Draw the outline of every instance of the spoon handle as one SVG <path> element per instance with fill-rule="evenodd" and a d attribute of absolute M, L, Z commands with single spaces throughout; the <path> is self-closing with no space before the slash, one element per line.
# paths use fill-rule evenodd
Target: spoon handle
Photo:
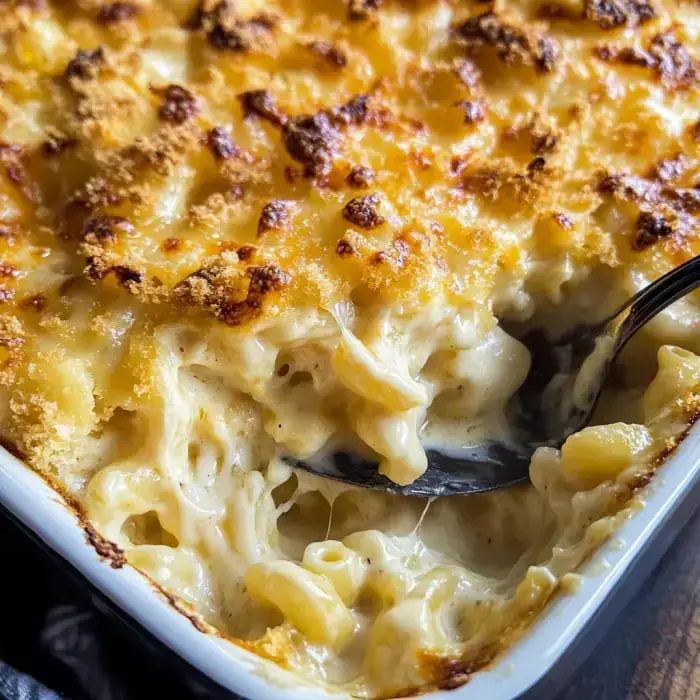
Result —
<path fill-rule="evenodd" d="M 673 303 L 700 286 L 700 256 L 696 256 L 667 273 L 651 284 L 647 286 L 632 297 L 616 312 L 611 319 L 618 318 L 624 311 L 628 312 L 618 327 L 617 348 L 619 351 L 626 343 L 640 328 Z"/>

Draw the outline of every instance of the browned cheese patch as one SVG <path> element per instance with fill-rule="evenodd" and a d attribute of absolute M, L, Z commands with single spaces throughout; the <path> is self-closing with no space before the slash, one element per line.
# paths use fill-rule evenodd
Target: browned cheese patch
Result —
<path fill-rule="evenodd" d="M 216 318 L 230 326 L 238 326 L 259 316 L 262 312 L 265 301 L 274 294 L 283 291 L 290 281 L 292 276 L 274 264 L 251 266 L 242 271 L 237 266 L 222 260 L 215 260 L 187 277 L 175 287 L 175 297 L 188 306 L 206 310 L 213 314 Z"/>
<path fill-rule="evenodd" d="M 187 89 L 179 85 L 171 84 L 166 87 L 162 94 L 162 102 L 158 113 L 160 118 L 165 121 L 180 125 L 193 118 L 197 115 L 199 109 L 197 99 L 193 93 Z"/>
<path fill-rule="evenodd" d="M 375 173 L 371 168 L 364 166 L 354 166 L 346 178 L 346 181 L 349 186 L 356 189 L 366 189 L 371 186 L 375 179 Z"/>
<path fill-rule="evenodd" d="M 597 56 L 604 61 L 642 67 L 653 72 L 664 85 L 671 90 L 687 90 L 697 85 L 700 80 L 700 63 L 691 56 L 687 49 L 677 38 L 673 31 L 671 30 L 653 36 L 648 42 L 644 49 L 633 47 L 620 47 L 608 45 L 599 45 L 596 49 Z"/>
<path fill-rule="evenodd" d="M 476 55 L 488 48 L 494 50 L 499 59 L 507 64 L 532 66 L 538 73 L 550 73 L 560 58 L 560 48 L 556 40 L 534 26 L 506 19 L 494 11 L 490 10 L 481 14 L 470 17 L 454 29 L 455 37 L 471 55 Z"/>
<path fill-rule="evenodd" d="M 99 70 L 105 63 L 105 53 L 101 46 L 97 48 L 90 50 L 79 49 L 74 58 L 70 60 L 65 71 L 65 76 L 69 79 L 74 78 L 84 82 L 95 78 L 98 74 Z"/>
<path fill-rule="evenodd" d="M 655 8 L 651 0 L 586 0 L 584 12 L 587 18 L 594 21 L 603 29 L 613 29 L 624 25 L 632 27 L 648 22 L 656 16 Z"/>
<path fill-rule="evenodd" d="M 281 229 L 286 227 L 289 222 L 289 218 L 291 203 L 283 200 L 274 200 L 264 205 L 258 223 L 257 232 L 259 236 L 268 231 Z"/>
<path fill-rule="evenodd" d="M 471 100 L 463 100 L 454 104 L 463 110 L 464 114 L 464 124 L 474 124 L 485 120 L 486 115 L 484 106 L 479 101 Z"/>
<path fill-rule="evenodd" d="M 375 17 L 382 4 L 382 0 L 348 0 L 348 15 L 349 19 L 355 21 L 371 19 Z"/>
<path fill-rule="evenodd" d="M 186 28 L 203 34 L 212 47 L 219 50 L 242 53 L 256 50 L 263 51 L 270 46 L 272 39 L 272 33 L 276 23 L 275 19 L 272 15 L 262 14 L 243 20 L 237 16 L 234 3 L 229 0 L 203 0 L 199 5 L 187 23 Z"/>
<path fill-rule="evenodd" d="M 631 203 L 637 206 L 639 212 L 630 246 L 635 250 L 641 251 L 661 241 L 666 241 L 674 247 L 683 245 L 685 239 L 696 230 L 700 221 L 700 192 L 697 188 L 675 187 L 669 182 L 680 175 L 677 171 L 669 178 L 667 160 L 662 160 L 651 172 L 651 179 L 627 174 L 615 174 L 604 177 L 600 182 L 599 191 L 606 196 L 611 196 L 618 201 Z M 678 159 L 672 159 L 678 168 Z"/>
<path fill-rule="evenodd" d="M 225 160 L 234 157 L 240 153 L 240 151 L 233 141 L 231 137 L 225 129 L 221 127 L 215 127 L 208 131 L 206 137 L 206 143 L 216 158 L 220 160 Z"/>
<path fill-rule="evenodd" d="M 104 25 L 110 25 L 119 23 L 136 17 L 141 13 L 142 9 L 138 4 L 131 2 L 120 1 L 102 6 L 98 12 L 97 17 L 97 22 Z"/>
<path fill-rule="evenodd" d="M 291 158 L 304 165 L 304 172 L 307 177 L 324 177 L 329 173 L 342 142 L 342 131 L 351 126 L 358 126 L 366 123 L 370 114 L 368 95 L 357 95 L 344 104 L 324 110 L 312 115 L 303 115 L 289 118 L 284 124 L 282 135 L 284 145 Z"/>
<path fill-rule="evenodd" d="M 368 195 L 354 198 L 348 201 L 343 210 L 343 218 L 358 227 L 363 229 L 370 230 L 379 227 L 385 222 L 385 218 L 380 214 L 377 208 L 382 198 L 378 194 L 374 193 Z"/>
<path fill-rule="evenodd" d="M 346 54 L 336 45 L 328 41 L 312 41 L 306 44 L 307 49 L 320 58 L 329 66 L 334 69 L 339 70 L 346 66 L 348 60 Z"/>
<path fill-rule="evenodd" d="M 253 90 L 239 94 L 238 99 L 243 109 L 244 118 L 249 118 L 253 116 L 264 119 L 276 126 L 281 126 L 286 123 L 287 117 L 284 113 L 278 106 L 271 92 L 267 90 Z"/>

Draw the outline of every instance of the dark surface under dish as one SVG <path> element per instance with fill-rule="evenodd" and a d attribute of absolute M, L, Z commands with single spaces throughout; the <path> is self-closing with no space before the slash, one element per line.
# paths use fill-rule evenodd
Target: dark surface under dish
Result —
<path fill-rule="evenodd" d="M 55 700 L 59 695 L 74 700 L 151 700 L 158 698 L 209 700 L 219 697 L 231 700 L 233 696 L 204 685 L 207 681 L 177 657 L 149 641 L 114 616 L 88 585 L 67 573 L 67 565 L 0 514 L 1 577 L 0 594 L 3 604 L 0 619 L 0 698 L 6 700 Z M 700 697 L 700 647 L 700 601 L 696 590 L 700 569 L 700 513 L 696 515 L 636 597 L 618 618 L 614 627 L 566 687 L 557 700 L 623 700 L 627 699 L 666 700 Z M 540 698 L 550 697 L 544 688 Z"/>
<path fill-rule="evenodd" d="M 61 696 L 74 700 L 152 700 L 162 698 L 189 700 L 236 700 L 235 696 L 222 690 L 160 644 L 131 620 L 118 615 L 105 598 L 63 560 L 43 545 L 0 506 L 0 599 L 3 603 L 0 615 L 0 699 L 5 700 L 53 700 Z"/>

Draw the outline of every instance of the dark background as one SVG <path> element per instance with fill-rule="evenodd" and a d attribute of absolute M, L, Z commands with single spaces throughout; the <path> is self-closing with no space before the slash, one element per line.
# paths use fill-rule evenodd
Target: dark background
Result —
<path fill-rule="evenodd" d="M 0 515 L 0 659 L 72 700 L 152 700 L 156 698 L 209 698 L 208 692 L 186 685 L 184 664 L 168 654 L 161 654 L 136 641 L 121 622 L 93 607 L 94 597 L 50 555 L 14 525 Z M 572 679 L 558 700 L 675 700 L 700 698 L 700 513 L 694 517 L 629 606 L 614 620 L 606 637 Z M 0 697 L 17 700 L 17 691 L 8 690 L 0 675 Z"/>

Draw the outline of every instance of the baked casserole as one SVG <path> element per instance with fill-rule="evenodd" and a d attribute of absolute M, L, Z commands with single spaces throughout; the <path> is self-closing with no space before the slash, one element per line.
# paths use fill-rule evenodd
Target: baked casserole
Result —
<path fill-rule="evenodd" d="M 334 442 L 366 451 L 391 481 L 408 485 L 427 469 L 425 445 L 451 446 L 507 432 L 503 408 L 529 372 L 529 351 L 505 328 L 544 326 L 554 331 L 603 316 L 661 274 L 700 253 L 700 7 L 695 0 L 142 0 L 5 0 L 0 6 L 0 421 L 3 441 L 69 499 L 116 554 L 141 570 L 208 628 L 310 681 L 353 696 L 377 698 L 458 685 L 510 643 L 558 590 L 572 584 L 580 564 L 641 501 L 638 492 L 695 419 L 700 399 L 700 306 L 696 296 L 682 300 L 646 327 L 625 351 L 592 426 L 570 437 L 561 450 L 539 450 L 531 464 L 531 484 L 492 494 L 429 500 L 358 490 L 291 469 L 283 456 L 310 457 Z"/>

